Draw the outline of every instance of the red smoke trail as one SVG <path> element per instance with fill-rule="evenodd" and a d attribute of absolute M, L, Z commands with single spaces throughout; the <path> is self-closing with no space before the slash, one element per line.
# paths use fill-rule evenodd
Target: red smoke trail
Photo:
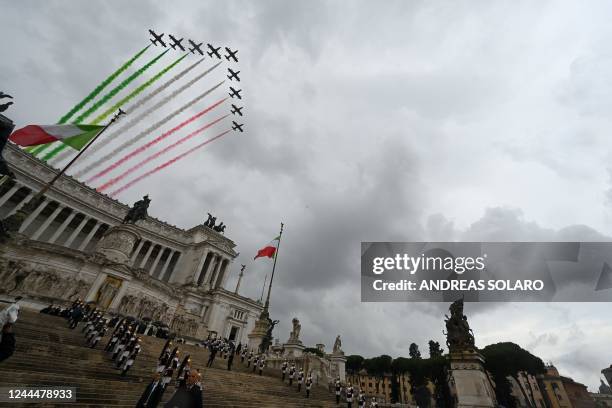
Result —
<path fill-rule="evenodd" d="M 134 171 L 140 168 L 150 161 L 155 159 L 177 146 L 183 143 L 224 119 L 230 115 L 225 115 L 194 131 L 176 142 L 157 152 L 149 156 L 145 159 L 128 169 L 118 176 L 111 179 L 97 188 L 98 193 L 105 190 L 130 174 Z M 209 139 L 205 143 L 209 143 L 221 137 L 218 135 Z"/>
<path fill-rule="evenodd" d="M 181 154 L 176 156 L 170 160 L 143 174 L 132 180 L 123 186 L 116 190 L 109 194 L 112 197 L 114 197 L 121 192 L 124 191 L 138 182 L 159 171 L 169 166 L 204 146 L 213 140 L 221 137 L 230 132 L 230 130 L 226 130 L 213 138 L 206 141 L 192 148 Z"/>
<path fill-rule="evenodd" d="M 91 182 L 104 175 L 121 165 L 126 161 L 174 133 L 195 120 L 207 113 L 225 101 L 228 98 L 223 98 L 212 105 L 176 126 L 168 131 L 163 133 L 159 136 L 151 141 L 137 148 L 106 168 L 96 174 L 86 181 L 89 185 Z"/>

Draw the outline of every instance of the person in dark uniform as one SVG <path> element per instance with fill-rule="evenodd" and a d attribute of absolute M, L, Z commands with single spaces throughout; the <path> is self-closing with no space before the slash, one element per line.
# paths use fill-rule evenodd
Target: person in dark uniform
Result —
<path fill-rule="evenodd" d="M 349 382 L 345 390 L 347 406 L 347 408 L 352 408 L 352 404 L 354 392 L 354 390 L 350 382 Z"/>
<path fill-rule="evenodd" d="M 15 336 L 12 323 L 7 322 L 2 328 L 2 334 L 0 342 L 0 362 L 1 362 L 12 356 L 15 350 L 16 343 Z"/>
<path fill-rule="evenodd" d="M 306 398 L 309 398 L 312 385 L 313 382 L 312 377 L 312 373 L 309 373 L 307 378 L 306 381 Z"/>
<path fill-rule="evenodd" d="M 336 401 L 336 405 L 339 405 L 340 401 L 341 391 L 341 383 L 339 377 L 338 377 L 335 382 L 334 387 L 335 385 L 335 393 Z"/>
<path fill-rule="evenodd" d="M 302 385 L 304 381 L 304 372 L 302 368 L 301 367 L 299 373 L 298 371 L 297 380 L 298 384 L 297 391 L 298 392 L 302 391 L 301 390 Z"/>
<path fill-rule="evenodd" d="M 160 380 L 160 374 L 156 372 L 153 376 L 153 379 L 149 385 L 145 389 L 142 395 L 136 404 L 136 408 L 156 408 L 162 398 L 164 390 Z"/>
<path fill-rule="evenodd" d="M 232 366 L 235 353 L 232 348 L 230 350 L 227 363 L 227 370 L 230 371 Z"/>
<path fill-rule="evenodd" d="M 283 383 L 285 381 L 288 365 L 288 364 L 287 360 L 284 360 L 281 367 L 282 379 Z"/>
<path fill-rule="evenodd" d="M 193 370 L 188 377 L 186 387 L 178 387 L 175 392 L 168 402 L 163 406 L 166 408 L 203 408 L 201 381 L 200 383 L 201 377 L 197 370 Z"/>

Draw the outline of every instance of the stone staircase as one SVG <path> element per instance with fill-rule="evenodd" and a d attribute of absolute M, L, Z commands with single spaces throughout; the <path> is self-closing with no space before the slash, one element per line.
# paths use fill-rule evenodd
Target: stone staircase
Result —
<path fill-rule="evenodd" d="M 144 389 L 150 380 L 165 340 L 143 336 L 142 350 L 134 365 L 125 377 L 120 377 L 120 371 L 115 368 L 109 354 L 102 350 L 108 340 L 108 336 L 102 339 L 95 349 L 87 347 L 81 324 L 76 330 L 70 330 L 64 318 L 40 314 L 34 311 L 22 309 L 15 327 L 17 348 L 14 355 L 0 364 L 0 387 L 49 386 L 71 386 L 77 389 L 77 402 L 63 405 L 83 407 L 134 407 Z M 295 385 L 291 387 L 281 381 L 276 370 L 264 369 L 264 376 L 254 374 L 241 363 L 239 356 L 235 356 L 232 371 L 227 371 L 227 361 L 217 356 L 213 367 L 205 368 L 209 353 L 203 348 L 184 344 L 179 346 L 181 357 L 190 353 L 193 368 L 199 368 L 202 375 L 204 407 L 336 407 L 332 396 L 324 386 L 312 386 L 310 398 L 306 400 L 304 387 L 299 394 Z M 62 404 L 40 403 L 36 404 L 10 404 L 10 406 L 56 406 Z M 167 401 L 176 389 L 170 384 L 164 395 L 163 401 Z"/>

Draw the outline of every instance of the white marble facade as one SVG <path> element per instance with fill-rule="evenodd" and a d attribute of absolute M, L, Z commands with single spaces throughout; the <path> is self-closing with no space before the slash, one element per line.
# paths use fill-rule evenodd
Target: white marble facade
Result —
<path fill-rule="evenodd" d="M 163 321 L 181 335 L 200 339 L 209 336 L 231 337 L 244 343 L 262 309 L 261 303 L 226 290 L 225 286 L 237 255 L 233 240 L 202 225 L 185 230 L 151 217 L 139 222 L 118 239 L 123 243 L 114 249 L 129 251 L 124 262 L 98 247 L 110 245 L 100 240 L 120 225 L 129 207 L 67 176 L 62 176 L 46 195 L 45 201 L 26 219 L 21 228 L 21 237 L 0 248 L 0 287 L 13 294 L 20 292 L 41 303 L 62 300 L 67 301 L 80 297 L 97 302 L 108 310 Z M 12 145 L 7 145 L 4 155 L 16 175 L 16 181 L 8 181 L 0 185 L 0 218 L 13 213 L 54 176 L 56 170 Z"/>

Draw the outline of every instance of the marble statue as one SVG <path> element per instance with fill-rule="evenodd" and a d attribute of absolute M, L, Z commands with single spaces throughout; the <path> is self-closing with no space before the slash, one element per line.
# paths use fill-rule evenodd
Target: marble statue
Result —
<path fill-rule="evenodd" d="M 335 354 L 339 352 L 341 352 L 341 348 L 342 344 L 340 335 L 337 335 L 337 336 L 334 343 L 333 349 L 333 353 Z"/>
<path fill-rule="evenodd" d="M 292 321 L 293 329 L 290 333 L 289 342 L 299 342 L 299 337 L 301 329 L 301 325 L 298 319 L 293 317 Z"/>

